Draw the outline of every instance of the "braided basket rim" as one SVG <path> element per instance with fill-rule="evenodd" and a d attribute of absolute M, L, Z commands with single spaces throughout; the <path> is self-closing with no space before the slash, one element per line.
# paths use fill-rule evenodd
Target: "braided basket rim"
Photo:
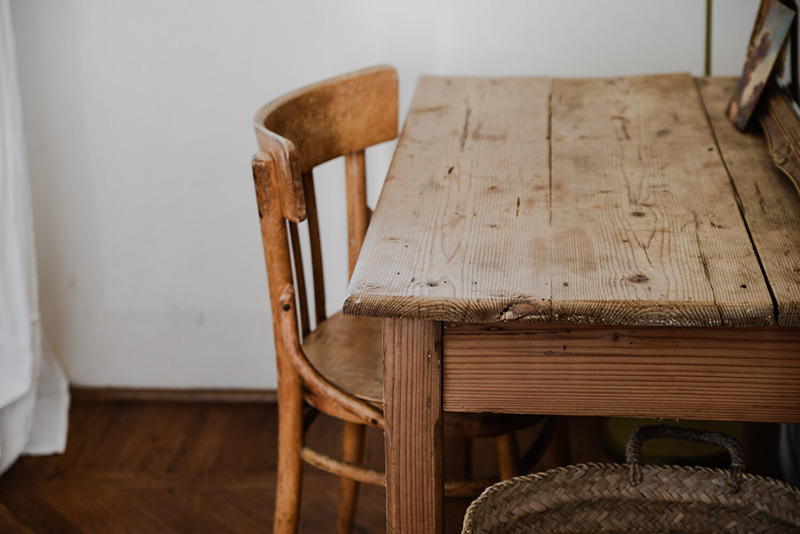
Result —
<path fill-rule="evenodd" d="M 625 475 L 626 481 L 629 468 L 627 464 L 613 463 L 584 463 L 567 466 L 563 466 L 537 473 L 519 476 L 499 482 L 486 488 L 470 505 L 464 517 L 462 534 L 475 534 L 483 508 L 488 506 L 498 494 L 523 484 L 537 486 L 560 475 L 578 474 L 582 480 L 590 480 L 604 473 L 615 472 Z M 737 495 L 746 497 L 751 487 L 757 484 L 763 484 L 781 491 L 782 497 L 789 505 L 792 495 L 796 501 L 797 519 L 790 519 L 800 528 L 800 489 L 782 481 L 758 475 L 743 473 L 742 478 L 742 486 Z M 668 466 L 642 465 L 642 471 L 646 473 L 644 481 L 638 487 L 647 487 L 650 479 L 659 473 L 677 475 L 684 479 L 703 475 L 718 476 L 727 481 L 729 471 L 725 469 L 694 466 Z M 710 494 L 700 491 L 694 490 L 684 485 L 680 489 L 687 493 L 687 501 L 701 503 L 700 495 L 707 498 Z M 641 493 L 635 491 L 636 495 L 622 495 L 627 500 L 657 502 L 661 500 L 652 497 L 649 492 Z M 577 499 L 564 497 L 564 505 L 568 502 L 582 502 Z M 604 496 L 596 496 L 593 501 L 607 500 Z M 758 503 L 754 499 L 751 503 L 755 507 Z M 559 484 L 568 488 L 569 484 Z M 559 486 L 554 484 L 551 489 Z"/>

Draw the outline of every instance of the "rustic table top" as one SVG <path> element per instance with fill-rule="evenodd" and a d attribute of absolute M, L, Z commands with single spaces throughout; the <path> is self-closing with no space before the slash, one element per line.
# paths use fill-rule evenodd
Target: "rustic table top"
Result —
<path fill-rule="evenodd" d="M 343 307 L 347 314 L 460 322 L 537 321 L 568 323 L 667 326 L 800 326 L 800 199 L 787 179 L 772 164 L 769 150 L 758 128 L 741 135 L 724 115 L 736 80 L 725 78 L 696 79 L 687 74 L 606 79 L 482 78 L 421 77 Z"/>

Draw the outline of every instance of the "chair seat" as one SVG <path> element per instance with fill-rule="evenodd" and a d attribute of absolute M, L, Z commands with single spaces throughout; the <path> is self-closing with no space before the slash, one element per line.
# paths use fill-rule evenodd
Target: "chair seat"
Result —
<path fill-rule="evenodd" d="M 380 318 L 346 316 L 338 312 L 321 323 L 303 342 L 303 350 L 309 360 L 319 372 L 340 389 L 366 401 L 382 405 L 383 401 L 382 323 Z"/>

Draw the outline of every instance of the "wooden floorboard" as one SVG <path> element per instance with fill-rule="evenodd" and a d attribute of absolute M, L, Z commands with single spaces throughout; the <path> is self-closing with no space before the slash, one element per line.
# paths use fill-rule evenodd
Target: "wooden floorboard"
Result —
<path fill-rule="evenodd" d="M 4 505 L 0 504 L 0 532 L 30 533 L 33 532 L 24 524 L 19 521 Z"/>
<path fill-rule="evenodd" d="M 5 533 L 198 533 L 269 533 L 273 514 L 277 417 L 274 403 L 139 402 L 74 400 L 71 411 L 68 447 L 63 455 L 20 459 L 0 480 L 0 532 Z M 338 478 L 306 465 L 300 532 L 331 532 L 335 521 Z M 609 460 L 600 441 L 599 419 L 568 418 L 573 463 Z M 381 488 L 363 486 L 359 499 L 355 533 L 360 534 L 385 532 L 385 491 Z M 341 433 L 339 421 L 321 416 L 308 434 L 308 443 L 322 452 L 336 456 Z M 488 477 L 496 473 L 496 459 L 493 439 L 480 439 L 473 444 L 473 476 Z M 365 461 L 372 468 L 383 469 L 383 434 L 368 428 Z M 469 500 L 445 501 L 446 533 L 457 533 Z M 463 465 L 462 447 L 456 441 L 446 440 L 445 479 L 451 478 Z M 549 451 L 536 469 L 541 471 L 555 466 L 555 451 Z M 520 435 L 523 447 L 533 439 L 534 433 Z"/>

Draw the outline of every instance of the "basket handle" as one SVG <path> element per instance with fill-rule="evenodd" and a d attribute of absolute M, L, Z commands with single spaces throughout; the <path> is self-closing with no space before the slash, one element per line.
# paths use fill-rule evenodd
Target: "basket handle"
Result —
<path fill-rule="evenodd" d="M 740 487 L 742 474 L 745 467 L 745 458 L 742 446 L 735 438 L 724 433 L 691 429 L 667 425 L 650 425 L 640 427 L 631 434 L 626 449 L 626 462 L 629 467 L 629 475 L 631 484 L 635 486 L 642 482 L 642 471 L 640 457 L 641 449 L 644 442 L 651 439 L 664 438 L 678 439 L 688 441 L 706 443 L 727 449 L 731 459 L 731 465 L 728 471 L 729 482 L 733 492 L 738 492 Z"/>

